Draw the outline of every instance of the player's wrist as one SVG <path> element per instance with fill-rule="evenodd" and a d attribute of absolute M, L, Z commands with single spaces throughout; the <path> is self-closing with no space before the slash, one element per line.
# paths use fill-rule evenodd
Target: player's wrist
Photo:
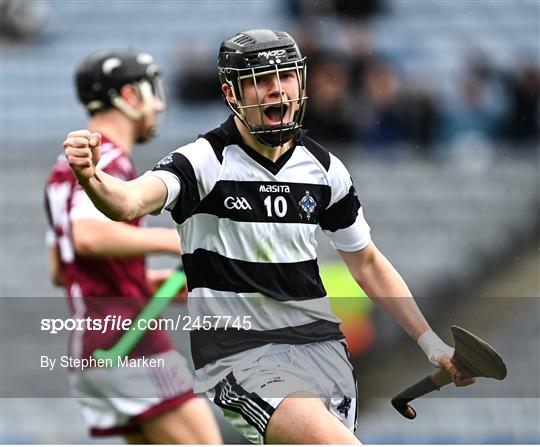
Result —
<path fill-rule="evenodd" d="M 181 251 L 181 247 L 180 238 L 176 229 L 165 229 L 167 238 L 165 251 L 166 251 L 171 255 L 176 256 L 180 256 L 182 252 Z"/>
<path fill-rule="evenodd" d="M 421 334 L 417 341 L 418 344 L 425 354 L 430 362 L 435 366 L 440 367 L 439 360 L 444 356 L 452 357 L 455 349 L 447 345 L 433 330 L 429 329 Z"/>
<path fill-rule="evenodd" d="M 85 189 L 85 187 L 89 186 L 94 180 L 98 180 L 95 170 L 94 171 L 91 175 L 85 175 L 82 173 L 75 172 L 75 176 L 79 185 Z"/>

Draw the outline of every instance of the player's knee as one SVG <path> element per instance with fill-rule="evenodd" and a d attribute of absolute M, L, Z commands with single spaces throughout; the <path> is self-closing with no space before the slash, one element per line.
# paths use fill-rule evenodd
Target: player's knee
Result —
<path fill-rule="evenodd" d="M 192 432 L 197 435 L 197 444 L 221 444 L 223 443 L 217 422 L 206 398 L 194 398 L 187 402 L 179 409 L 182 420 L 185 420 L 191 431 Z"/>
<path fill-rule="evenodd" d="M 218 426 L 212 413 L 205 399 L 194 398 L 175 408 L 154 418 L 143 425 L 145 435 L 151 443 L 158 444 L 221 444 L 222 442 Z"/>
<path fill-rule="evenodd" d="M 273 444 L 285 443 L 290 444 L 359 444 L 358 440 L 351 431 L 326 409 L 321 400 L 315 397 L 301 397 L 289 396 L 276 409 L 269 421 L 266 431 L 265 438 L 266 443 Z"/>

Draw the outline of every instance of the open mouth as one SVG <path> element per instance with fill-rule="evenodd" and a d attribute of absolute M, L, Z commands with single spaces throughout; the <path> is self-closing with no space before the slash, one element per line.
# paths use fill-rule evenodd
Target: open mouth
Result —
<path fill-rule="evenodd" d="M 265 116 L 268 118 L 272 125 L 278 124 L 282 124 L 283 119 L 287 113 L 288 105 L 284 104 L 283 106 L 271 106 L 267 107 L 264 111 Z"/>

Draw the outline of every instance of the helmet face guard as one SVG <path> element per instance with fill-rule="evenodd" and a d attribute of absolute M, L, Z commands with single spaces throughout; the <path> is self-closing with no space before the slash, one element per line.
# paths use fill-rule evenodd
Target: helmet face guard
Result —
<path fill-rule="evenodd" d="M 147 95 L 146 98 L 141 94 L 147 105 L 152 101 L 157 100 L 161 105 L 158 109 L 153 105 L 153 109 L 155 112 L 155 121 L 150 133 L 150 137 L 153 137 L 157 135 L 162 127 L 165 117 L 165 113 L 167 106 L 166 97 L 163 79 L 160 72 L 156 70 L 156 74 L 144 81 L 148 83 L 150 87 L 150 93 L 154 99 Z"/>
<path fill-rule="evenodd" d="M 279 147 L 292 139 L 300 128 L 302 123 L 307 100 L 306 91 L 306 64 L 295 42 L 287 33 L 268 30 L 254 30 L 241 33 L 222 43 L 218 63 L 220 83 L 230 85 L 235 102 L 233 103 L 225 96 L 227 103 L 235 115 L 245 124 L 248 129 L 262 144 L 272 147 Z M 295 72 L 298 85 L 298 98 L 283 100 L 281 94 L 278 102 L 262 102 L 259 96 L 258 83 L 262 76 L 275 76 L 281 93 L 281 73 L 291 71 Z M 281 121 L 278 125 L 264 125 L 264 111 L 270 107 L 279 108 Z M 242 83 L 248 79 L 254 84 L 256 95 L 256 104 L 247 104 L 244 96 Z M 246 113 L 250 109 L 256 108 L 258 112 L 261 124 L 255 124 L 250 121 Z M 293 107 L 297 109 L 292 117 L 291 121 L 285 122 L 284 118 L 287 111 Z"/>
<path fill-rule="evenodd" d="M 134 109 L 125 102 L 121 97 L 117 95 L 111 98 L 113 105 L 135 121 L 145 121 L 146 133 L 137 139 L 138 144 L 144 142 L 158 135 L 163 123 L 166 109 L 166 102 L 162 79 L 159 75 L 154 77 L 142 80 L 133 84 L 137 90 L 142 101 L 143 107 L 138 110 Z M 154 123 L 149 127 L 146 119 L 154 113 Z M 155 103 L 158 102 L 159 106 Z"/>
<path fill-rule="evenodd" d="M 231 88 L 237 104 L 233 104 L 226 98 L 228 105 L 232 110 L 242 121 L 253 135 L 262 143 L 268 146 L 275 147 L 281 146 L 292 138 L 301 126 L 307 98 L 306 93 L 306 66 L 303 59 L 299 61 L 294 61 L 286 66 L 270 65 L 240 70 L 232 69 L 236 71 L 234 79 L 227 81 Z M 280 96 L 279 101 L 271 102 L 262 102 L 258 95 L 258 80 L 263 76 L 276 76 L 279 88 L 281 92 L 281 73 L 295 71 L 298 87 L 299 97 L 285 100 Z M 269 107 L 280 107 L 281 123 L 277 125 L 267 125 L 263 124 L 253 125 L 246 115 L 246 110 L 254 108 L 258 109 L 261 124 L 264 122 L 264 111 Z M 243 80 L 251 80 L 255 88 L 257 102 L 253 104 L 247 104 L 244 97 L 242 85 Z M 283 121 L 287 111 L 297 104 L 297 109 L 294 113 L 292 121 L 288 122 Z"/>

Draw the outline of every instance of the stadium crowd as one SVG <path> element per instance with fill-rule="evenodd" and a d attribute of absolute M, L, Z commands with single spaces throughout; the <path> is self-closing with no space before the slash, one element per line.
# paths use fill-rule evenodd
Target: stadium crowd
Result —
<path fill-rule="evenodd" d="M 310 106 L 307 110 L 304 125 L 314 137 L 325 143 L 340 143 L 347 147 L 388 155 L 397 153 L 407 147 L 419 155 L 427 155 L 435 148 L 457 148 L 464 142 L 472 142 L 490 146 L 494 143 L 506 143 L 530 148 L 540 135 L 540 69 L 533 57 L 523 55 L 511 69 L 501 68 L 482 51 L 472 47 L 461 62 L 461 67 L 449 96 L 429 81 L 429 73 L 417 77 L 406 74 L 395 58 L 376 49 L 370 19 L 377 14 L 385 14 L 389 8 L 383 1 L 362 2 L 362 7 L 355 7 L 354 2 L 338 1 L 307 2 L 300 0 L 285 1 L 285 11 L 294 23 L 292 30 L 307 58 L 310 72 L 308 91 Z M 184 102 L 213 103 L 222 100 L 214 73 L 210 68 L 215 55 L 201 43 L 197 58 L 181 59 L 182 74 L 178 76 L 176 84 L 177 97 Z"/>

